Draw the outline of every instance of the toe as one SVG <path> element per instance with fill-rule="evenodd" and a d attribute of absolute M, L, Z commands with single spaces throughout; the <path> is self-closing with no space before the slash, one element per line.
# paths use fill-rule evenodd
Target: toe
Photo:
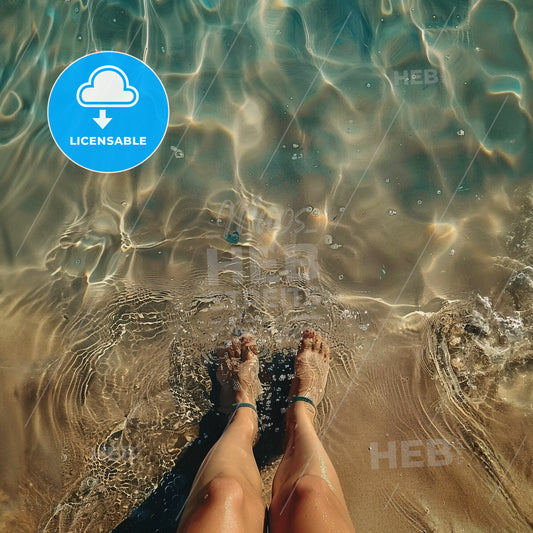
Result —
<path fill-rule="evenodd" d="M 324 361 L 328 361 L 329 359 L 329 348 L 325 341 L 323 341 L 322 344 L 320 352 L 323 355 Z"/>
<path fill-rule="evenodd" d="M 221 347 L 216 349 L 215 353 L 216 355 L 217 362 L 220 363 L 229 356 L 229 352 L 231 345 L 232 344 L 228 341 Z"/>
<path fill-rule="evenodd" d="M 313 349 L 321 353 L 324 342 L 322 337 L 320 333 L 316 332 L 315 334 L 314 343 Z"/>
<path fill-rule="evenodd" d="M 329 348 L 326 342 L 319 332 L 318 334 L 318 331 L 315 335 L 315 342 L 313 347 L 314 351 L 316 351 L 322 355 L 325 361 L 326 360 L 327 360 L 329 356 Z"/>
<path fill-rule="evenodd" d="M 233 337 L 231 340 L 231 345 L 229 348 L 229 355 L 233 358 L 240 358 L 241 354 L 241 346 L 240 341 L 238 337 Z"/>
<path fill-rule="evenodd" d="M 240 338 L 241 352 L 241 357 L 242 361 L 251 360 L 256 356 L 258 351 L 257 346 L 255 340 L 252 336 L 248 335 L 244 335 Z"/>
<path fill-rule="evenodd" d="M 305 329 L 302 335 L 302 339 L 300 344 L 301 350 L 312 349 L 314 349 L 313 348 L 315 344 L 316 333 L 315 332 L 312 328 Z"/>

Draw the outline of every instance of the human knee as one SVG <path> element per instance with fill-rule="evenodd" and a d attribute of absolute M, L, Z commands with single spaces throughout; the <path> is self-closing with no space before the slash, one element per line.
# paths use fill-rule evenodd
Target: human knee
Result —
<path fill-rule="evenodd" d="M 331 497 L 332 493 L 327 481 L 319 476 L 311 474 L 306 474 L 293 483 L 285 486 L 282 490 L 273 495 L 270 517 L 271 523 L 277 530 L 285 532 L 318 531 L 324 533 L 334 530 L 329 526 L 335 525 L 335 521 L 325 527 L 324 516 L 336 508 Z"/>
<path fill-rule="evenodd" d="M 293 497 L 298 501 L 313 501 L 322 500 L 329 497 L 333 491 L 328 483 L 328 482 L 321 477 L 311 474 L 306 474 L 299 479 L 295 484 L 293 491 Z"/>
<path fill-rule="evenodd" d="M 206 531 L 214 531 L 212 523 L 220 523 L 218 531 L 232 531 L 232 529 L 222 527 L 221 519 L 231 517 L 238 521 L 242 511 L 245 492 L 238 480 L 230 476 L 222 475 L 210 480 L 191 500 L 182 517 L 179 532 L 187 532 L 202 533 Z M 235 531 L 242 531 L 238 527 Z"/>
<path fill-rule="evenodd" d="M 206 503 L 214 503 L 223 502 L 227 505 L 241 505 L 244 500 L 244 490 L 242 485 L 238 480 L 233 477 L 224 475 L 216 477 L 207 484 L 204 490 L 204 494 L 203 498 Z"/>
<path fill-rule="evenodd" d="M 279 512 L 279 518 L 285 512 L 290 524 L 289 532 L 298 531 L 328 533 L 353 532 L 347 513 L 329 481 L 317 475 L 308 474 L 301 477 L 298 482 L 293 485 L 292 493 L 288 494 Z M 281 504 L 278 499 L 276 503 L 277 510 Z"/>

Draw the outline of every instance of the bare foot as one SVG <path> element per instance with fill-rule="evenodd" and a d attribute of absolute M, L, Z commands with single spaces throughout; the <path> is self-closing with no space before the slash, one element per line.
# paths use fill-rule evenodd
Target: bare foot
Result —
<path fill-rule="evenodd" d="M 221 385 L 220 411 L 226 414 L 233 412 L 233 403 L 244 402 L 256 406 L 256 400 L 261 391 L 261 385 L 258 377 L 259 363 L 257 353 L 257 346 L 254 339 L 250 336 L 245 335 L 240 338 L 235 337 L 216 352 L 218 365 L 216 375 L 217 379 Z"/>
<path fill-rule="evenodd" d="M 323 398 L 329 370 L 329 349 L 326 343 L 322 338 L 320 334 L 310 328 L 304 330 L 295 361 L 295 375 L 290 389 L 289 398 L 296 396 L 309 398 L 316 407 Z M 312 411 L 313 416 L 315 411 L 310 403 L 298 401 L 291 404 L 304 404 Z"/>

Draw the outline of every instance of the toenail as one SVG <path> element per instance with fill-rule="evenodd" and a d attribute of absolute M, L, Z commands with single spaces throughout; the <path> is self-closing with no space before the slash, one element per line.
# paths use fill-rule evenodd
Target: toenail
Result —
<path fill-rule="evenodd" d="M 314 338 L 315 336 L 315 332 L 311 330 L 305 330 L 303 334 L 303 338 L 307 339 L 310 338 Z"/>

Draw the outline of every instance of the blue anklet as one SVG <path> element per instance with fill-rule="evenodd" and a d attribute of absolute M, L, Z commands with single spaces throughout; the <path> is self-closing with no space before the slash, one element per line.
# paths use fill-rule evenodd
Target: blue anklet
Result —
<path fill-rule="evenodd" d="M 239 402 L 232 405 L 232 406 L 235 412 L 238 408 L 243 407 L 247 407 L 253 409 L 257 414 L 257 410 L 256 408 L 253 404 L 244 402 Z"/>
<path fill-rule="evenodd" d="M 310 398 L 302 396 L 294 396 L 288 399 L 289 404 L 291 404 L 294 402 L 299 401 L 303 401 L 308 403 L 314 407 L 316 410 L 316 407 L 314 403 Z"/>

